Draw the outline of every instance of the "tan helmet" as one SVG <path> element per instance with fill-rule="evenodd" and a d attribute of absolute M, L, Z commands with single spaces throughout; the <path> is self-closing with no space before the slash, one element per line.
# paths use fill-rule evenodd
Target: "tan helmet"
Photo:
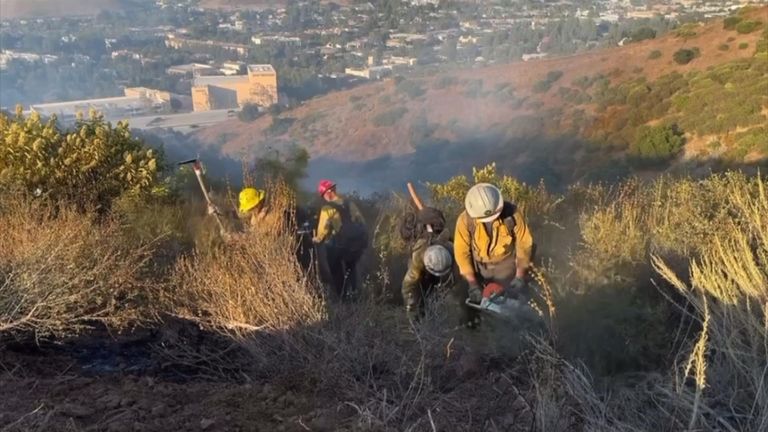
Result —
<path fill-rule="evenodd" d="M 469 190 L 465 198 L 465 207 L 467 214 L 472 218 L 484 222 L 490 222 L 497 218 L 501 213 L 504 204 L 504 200 L 501 191 L 494 185 L 487 183 L 478 183 Z"/>
<path fill-rule="evenodd" d="M 453 264 L 453 260 L 451 252 L 445 247 L 439 244 L 435 244 L 428 247 L 424 252 L 423 259 L 426 270 L 433 275 L 440 277 L 447 275 L 451 271 Z"/>

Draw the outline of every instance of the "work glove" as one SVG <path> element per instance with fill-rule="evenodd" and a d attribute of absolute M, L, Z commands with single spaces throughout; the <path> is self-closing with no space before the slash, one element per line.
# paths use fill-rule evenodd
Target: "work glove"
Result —
<path fill-rule="evenodd" d="M 209 215 L 218 215 L 220 214 L 219 210 L 216 206 L 212 204 L 208 204 L 207 209 L 208 216 Z"/>
<path fill-rule="evenodd" d="M 525 295 L 527 288 L 527 283 L 524 279 L 520 277 L 514 278 L 506 289 L 505 292 L 506 297 L 513 299 L 521 299 Z"/>
<path fill-rule="evenodd" d="M 475 303 L 477 304 L 481 303 L 482 299 L 482 292 L 477 282 L 470 282 L 468 292 L 468 298 L 471 303 Z"/>

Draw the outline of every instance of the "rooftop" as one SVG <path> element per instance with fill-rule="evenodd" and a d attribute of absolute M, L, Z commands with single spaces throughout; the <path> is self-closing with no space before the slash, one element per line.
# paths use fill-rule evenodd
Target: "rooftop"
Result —
<path fill-rule="evenodd" d="M 248 65 L 248 72 L 255 73 L 275 73 L 275 70 L 272 65 L 266 64 L 251 64 L 253 65 Z"/>
<path fill-rule="evenodd" d="M 219 86 L 229 84 L 234 84 L 242 82 L 247 80 L 247 76 L 245 75 L 221 76 L 218 75 L 214 76 L 199 76 L 194 79 L 194 86 L 207 86 L 205 85 Z"/>

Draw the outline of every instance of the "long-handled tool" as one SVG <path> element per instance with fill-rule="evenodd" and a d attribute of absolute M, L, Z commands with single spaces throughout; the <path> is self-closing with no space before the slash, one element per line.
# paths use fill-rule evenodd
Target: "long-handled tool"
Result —
<path fill-rule="evenodd" d="M 409 193 L 414 204 L 419 211 L 423 210 L 424 206 L 423 203 L 416 192 L 414 187 L 412 183 L 408 181 L 407 188 Z M 427 225 L 427 232 L 433 232 L 433 229 L 431 225 Z"/>
<path fill-rule="evenodd" d="M 191 164 L 205 199 L 209 208 L 215 208 L 211 200 L 208 192 L 203 180 L 202 175 L 202 166 L 200 161 L 198 158 L 186 160 L 177 163 L 180 166 Z M 213 215 L 219 226 L 221 233 L 226 233 L 226 230 L 219 216 L 218 212 L 213 212 Z"/>

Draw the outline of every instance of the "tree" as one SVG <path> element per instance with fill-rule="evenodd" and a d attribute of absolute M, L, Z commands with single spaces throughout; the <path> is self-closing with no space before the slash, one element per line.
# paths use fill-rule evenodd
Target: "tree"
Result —
<path fill-rule="evenodd" d="M 677 156 L 683 148 L 685 141 L 683 133 L 678 129 L 676 125 L 665 124 L 656 126 L 643 126 L 638 129 L 635 140 L 630 147 L 630 154 L 637 164 L 643 166 L 651 166 L 665 163 Z"/>
<path fill-rule="evenodd" d="M 241 110 L 238 114 L 238 120 L 245 122 L 251 122 L 257 119 L 260 115 L 259 107 L 255 104 L 247 103 L 243 105 Z"/>

